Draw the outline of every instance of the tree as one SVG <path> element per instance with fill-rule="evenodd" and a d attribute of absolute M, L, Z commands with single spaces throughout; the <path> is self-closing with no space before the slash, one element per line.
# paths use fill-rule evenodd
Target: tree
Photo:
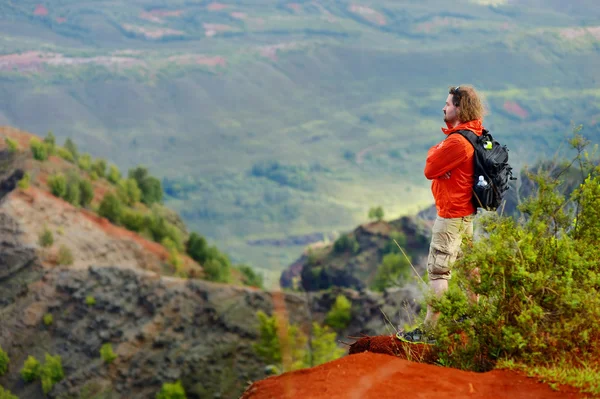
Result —
<path fill-rule="evenodd" d="M 390 253 L 385 255 L 380 266 L 378 267 L 376 275 L 372 284 L 372 289 L 381 292 L 388 288 L 402 285 L 406 282 L 410 275 L 410 266 L 409 261 L 405 258 L 403 254 L 394 253 Z"/>
<path fill-rule="evenodd" d="M 306 346 L 307 338 L 296 325 L 290 325 L 285 319 L 279 319 L 275 316 L 268 317 L 263 311 L 258 311 L 256 315 L 259 321 L 259 341 L 253 345 L 254 352 L 265 361 L 270 364 L 276 365 L 280 370 L 287 371 L 300 369 L 306 367 L 306 361 L 307 357 Z"/>
<path fill-rule="evenodd" d="M 67 189 L 67 182 L 65 176 L 61 174 L 56 174 L 48 177 L 48 185 L 50 189 L 51 193 L 57 197 L 62 198 L 66 195 Z"/>
<path fill-rule="evenodd" d="M 75 206 L 79 206 L 81 201 L 80 190 L 80 181 L 77 176 L 73 175 L 72 177 L 71 175 L 67 184 L 66 192 L 64 198 L 66 201 Z"/>
<path fill-rule="evenodd" d="M 76 144 L 69 138 L 67 138 L 64 145 L 64 149 L 69 153 L 70 153 L 73 160 L 77 160 L 79 156 L 78 150 Z"/>
<path fill-rule="evenodd" d="M 342 330 L 347 327 L 351 319 L 351 304 L 349 300 L 343 295 L 337 295 L 334 305 L 328 313 L 324 322 L 336 330 Z"/>
<path fill-rule="evenodd" d="M 48 149 L 49 154 L 52 155 L 56 152 L 56 140 L 54 135 L 52 131 L 49 131 L 44 139 L 44 143 L 45 143 Z"/>
<path fill-rule="evenodd" d="M 311 341 L 312 357 L 312 365 L 315 366 L 340 358 L 345 354 L 345 350 L 338 347 L 336 341 L 336 333 L 331 331 L 327 326 L 320 326 L 318 323 L 314 322 L 312 326 L 312 332 L 313 336 Z"/>
<path fill-rule="evenodd" d="M 92 168 L 96 173 L 99 177 L 104 177 L 106 173 L 106 169 L 107 165 L 106 161 L 103 159 L 99 158 L 93 163 Z"/>
<path fill-rule="evenodd" d="M 4 375 L 8 370 L 9 363 L 10 361 L 9 357 L 5 351 L 0 347 L 0 376 Z"/>
<path fill-rule="evenodd" d="M 189 237 L 186 246 L 186 251 L 189 256 L 197 262 L 201 264 L 207 260 L 208 252 L 208 247 L 206 239 L 197 233 L 196 232 L 192 232 Z"/>
<path fill-rule="evenodd" d="M 110 165 L 109 170 L 107 177 L 108 181 L 114 184 L 116 184 L 120 181 L 121 177 L 121 174 L 117 166 L 113 165 Z"/>
<path fill-rule="evenodd" d="M 78 159 L 77 161 L 78 165 L 82 170 L 86 171 L 90 171 L 90 170 L 92 166 L 92 160 L 90 154 L 85 153 L 87 154 L 82 154 Z"/>
<path fill-rule="evenodd" d="M 384 216 L 384 212 L 382 206 L 377 206 L 379 207 L 374 207 L 370 208 L 368 215 L 369 220 L 370 219 L 377 219 L 375 220 L 380 221 L 382 220 Z"/>
<path fill-rule="evenodd" d="M 142 192 L 142 197 L 141 199 L 143 203 L 149 206 L 155 203 L 161 203 L 163 194 L 161 182 L 156 178 L 149 175 L 147 168 L 139 165 L 138 167 L 129 171 L 129 177 L 134 179 L 137 181 L 138 185 Z"/>
<path fill-rule="evenodd" d="M 119 223 L 121 215 L 123 208 L 121 203 L 118 197 L 112 193 L 108 192 L 104 197 L 100 204 L 98 211 L 99 215 L 106 218 L 114 223 Z"/>
<path fill-rule="evenodd" d="M 243 275 L 243 284 L 245 285 L 262 289 L 264 283 L 262 274 L 256 273 L 250 266 L 244 265 L 238 265 L 237 268 Z"/>
<path fill-rule="evenodd" d="M 80 206 L 87 207 L 91 203 L 94 197 L 94 190 L 92 185 L 90 181 L 86 179 L 81 179 L 79 183 L 80 191 Z"/>
<path fill-rule="evenodd" d="M 48 156 L 48 150 L 46 144 L 42 142 L 35 138 L 30 139 L 30 146 L 34 159 L 41 161 L 43 161 L 47 160 Z"/>
<path fill-rule="evenodd" d="M 138 184 L 136 180 L 132 178 L 122 179 L 118 182 L 117 192 L 122 202 L 130 206 L 132 206 L 139 202 L 140 202 L 142 193 L 138 186 Z"/>

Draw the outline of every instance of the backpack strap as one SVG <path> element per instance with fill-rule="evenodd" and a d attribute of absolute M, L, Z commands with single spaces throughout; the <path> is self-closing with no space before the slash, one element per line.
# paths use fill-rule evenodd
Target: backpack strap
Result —
<path fill-rule="evenodd" d="M 452 134 L 459 134 L 469 141 L 475 150 L 479 136 L 476 135 L 476 134 L 469 130 L 461 130 L 451 133 Z M 482 136 L 483 135 L 487 134 L 487 132 L 484 128 Z"/>

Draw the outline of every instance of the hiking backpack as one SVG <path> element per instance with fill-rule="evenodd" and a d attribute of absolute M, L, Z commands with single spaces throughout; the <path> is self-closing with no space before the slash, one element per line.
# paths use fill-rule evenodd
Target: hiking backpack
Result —
<path fill-rule="evenodd" d="M 461 130 L 456 132 L 466 138 L 475 149 L 474 156 L 474 176 L 472 201 L 476 209 L 481 208 L 490 211 L 495 211 L 501 204 L 505 193 L 509 188 L 509 180 L 516 180 L 512 174 L 512 168 L 508 163 L 508 148 L 496 141 L 488 131 L 484 129 L 481 136 L 478 136 L 470 130 Z M 479 179 L 481 175 L 488 185 L 479 185 Z"/>

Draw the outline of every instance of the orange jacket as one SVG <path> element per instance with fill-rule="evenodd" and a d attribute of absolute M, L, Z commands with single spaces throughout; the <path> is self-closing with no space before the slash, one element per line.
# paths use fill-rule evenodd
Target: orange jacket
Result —
<path fill-rule="evenodd" d="M 447 136 L 445 140 L 429 149 L 424 172 L 426 178 L 432 181 L 432 192 L 435 200 L 438 216 L 446 218 L 455 218 L 467 216 L 475 213 L 476 209 L 471 201 L 472 197 L 474 166 L 474 149 L 467 139 L 458 134 L 450 134 L 459 130 L 470 130 L 480 137 L 483 129 L 482 120 L 474 120 L 451 127 L 441 129 Z"/>

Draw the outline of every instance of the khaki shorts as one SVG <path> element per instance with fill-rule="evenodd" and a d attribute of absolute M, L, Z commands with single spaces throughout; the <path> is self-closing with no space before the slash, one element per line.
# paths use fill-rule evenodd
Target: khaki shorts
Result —
<path fill-rule="evenodd" d="M 432 239 L 429 252 L 427 267 L 428 275 L 430 280 L 443 279 L 447 280 L 451 278 L 451 266 L 461 254 L 461 245 L 464 239 L 472 239 L 473 233 L 473 222 L 475 215 L 470 215 L 462 218 L 443 218 L 438 216 L 435 221 L 432 231 Z"/>

